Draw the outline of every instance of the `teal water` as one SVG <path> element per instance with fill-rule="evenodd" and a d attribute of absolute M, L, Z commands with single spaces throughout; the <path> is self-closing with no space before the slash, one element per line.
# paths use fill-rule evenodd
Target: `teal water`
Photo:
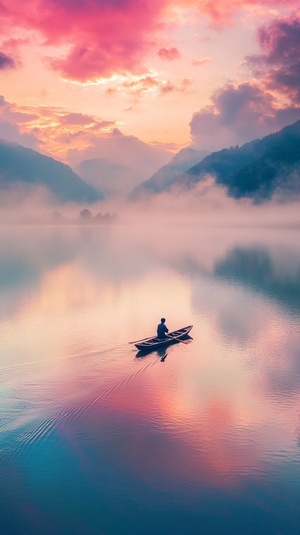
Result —
<path fill-rule="evenodd" d="M 154 230 L 126 227 L 90 228 L 2 228 L 0 232 L 0 478 L 0 534 L 182 534 L 298 534 L 300 530 L 300 424 L 299 417 L 300 385 L 300 231 L 283 229 L 229 229 L 173 228 L 166 244 L 158 242 Z M 153 335 L 160 317 L 165 315 L 170 331 L 193 323 L 191 344 L 176 344 L 164 350 L 140 356 L 134 346 L 127 342 Z"/>

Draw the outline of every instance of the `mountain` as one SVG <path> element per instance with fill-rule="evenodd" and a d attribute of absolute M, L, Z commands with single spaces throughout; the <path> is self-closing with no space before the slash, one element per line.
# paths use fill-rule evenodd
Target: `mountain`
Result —
<path fill-rule="evenodd" d="M 173 185 L 180 185 L 185 189 L 189 189 L 196 183 L 205 179 L 208 175 L 214 177 L 217 184 L 223 185 L 227 188 L 229 195 L 235 198 L 248 197 L 258 202 L 269 199 L 276 193 L 284 197 L 300 193 L 300 120 L 293 124 L 284 128 L 278 132 L 242 145 L 212 153 L 181 174 L 176 176 L 160 189 L 160 191 L 170 190 Z M 139 186 L 145 191 L 157 191 L 153 188 L 149 188 L 149 180 Z"/>
<path fill-rule="evenodd" d="M 0 190 L 13 191 L 17 191 L 20 187 L 23 192 L 28 194 L 37 186 L 41 186 L 47 188 L 57 201 L 64 202 L 72 201 L 77 202 L 93 202 L 103 197 L 100 194 L 72 171 L 70 167 L 52 158 L 43 155 L 35 151 L 16 144 L 4 141 L 0 141 Z"/>
<path fill-rule="evenodd" d="M 97 159 L 84 160 L 79 165 L 74 168 L 75 173 L 86 182 L 96 189 L 100 193 L 106 197 L 121 194 L 127 194 L 135 185 L 141 181 L 141 176 L 135 170 L 128 166 L 117 163 L 113 163 L 103 158 L 95 158 Z"/>
<path fill-rule="evenodd" d="M 176 179 L 181 173 L 185 171 L 208 155 L 208 151 L 203 151 L 192 149 L 190 146 L 179 151 L 170 161 L 170 162 L 159 169 L 148 179 L 140 184 L 131 192 L 130 197 L 133 198 L 137 198 L 147 191 L 149 192 L 158 193 L 168 188 Z"/>
<path fill-rule="evenodd" d="M 129 190 L 139 183 L 145 180 L 163 165 L 164 165 L 170 160 L 171 154 L 169 150 L 162 144 L 158 143 L 146 143 L 134 136 L 123 135 L 121 131 L 116 128 L 112 132 L 104 136 L 97 138 L 93 144 L 81 150 L 77 150 L 73 149 L 68 152 L 68 160 L 73 170 L 82 162 L 91 160 L 96 162 L 99 159 L 100 169 L 104 161 L 108 164 L 117 164 L 130 170 L 136 179 L 135 183 L 128 184 Z M 124 188 L 126 189 L 127 184 L 123 183 Z"/>
<path fill-rule="evenodd" d="M 227 187 L 229 195 L 236 198 L 248 197 L 258 201 L 270 199 L 276 191 L 282 194 L 300 192 L 300 120 L 293 124 L 284 128 L 278 132 L 267 136 L 259 140 L 255 140 L 242 146 L 223 150 L 212 154 L 187 171 L 183 180 L 186 186 L 199 181 L 208 174 L 213 175 L 218 183 Z"/>

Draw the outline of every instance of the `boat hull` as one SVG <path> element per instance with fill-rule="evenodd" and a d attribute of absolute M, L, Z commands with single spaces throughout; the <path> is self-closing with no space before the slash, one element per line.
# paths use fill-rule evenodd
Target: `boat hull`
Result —
<path fill-rule="evenodd" d="M 145 340 L 140 342 L 135 343 L 136 348 L 142 351 L 150 351 L 164 347 L 178 342 L 185 337 L 189 333 L 193 326 L 192 325 L 179 329 L 168 334 L 168 338 L 164 340 L 160 340 L 156 337 Z"/>

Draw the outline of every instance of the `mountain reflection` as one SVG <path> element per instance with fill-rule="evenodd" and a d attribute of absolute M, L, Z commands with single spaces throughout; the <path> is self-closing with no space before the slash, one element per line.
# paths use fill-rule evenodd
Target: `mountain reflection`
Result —
<path fill-rule="evenodd" d="M 216 262 L 214 270 L 214 275 L 236 283 L 240 283 L 256 292 L 260 292 L 284 305 L 291 311 L 300 313 L 300 264 L 297 263 L 294 270 L 286 269 L 279 263 L 268 253 L 267 249 L 257 248 L 248 249 L 239 247 L 228 252 L 227 257 Z"/>

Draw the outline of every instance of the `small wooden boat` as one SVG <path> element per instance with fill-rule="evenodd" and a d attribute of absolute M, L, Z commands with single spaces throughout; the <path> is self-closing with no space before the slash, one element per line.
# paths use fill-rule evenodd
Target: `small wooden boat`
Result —
<path fill-rule="evenodd" d="M 156 337 L 154 337 L 134 342 L 136 348 L 142 351 L 151 351 L 181 341 L 185 343 L 190 343 L 186 340 L 183 340 L 185 336 L 189 333 L 193 326 L 194 325 L 189 325 L 189 326 L 182 328 L 167 334 L 167 339 L 160 340 Z"/>

